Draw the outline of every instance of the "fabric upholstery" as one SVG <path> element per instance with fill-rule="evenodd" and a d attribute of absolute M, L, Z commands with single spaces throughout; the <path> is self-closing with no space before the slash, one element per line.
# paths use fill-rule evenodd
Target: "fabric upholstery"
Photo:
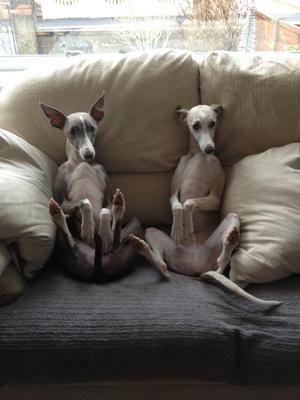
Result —
<path fill-rule="evenodd" d="M 111 174 L 110 177 L 113 189 L 119 188 L 124 194 L 126 203 L 126 209 L 124 221 L 127 222 L 133 217 L 137 218 L 145 225 L 172 224 L 172 218 L 171 209 L 169 204 L 171 177 L 172 179 L 172 172 L 165 172 L 167 173 L 139 174 Z"/>
<path fill-rule="evenodd" d="M 283 278 L 293 273 L 300 273 L 300 248 L 299 244 L 300 232 L 300 143 L 293 143 L 282 147 L 273 148 L 259 154 L 249 156 L 238 162 L 228 171 L 227 180 L 222 209 L 223 216 L 230 212 L 235 212 L 241 217 L 241 236 L 238 250 L 231 259 L 231 270 L 230 275 L 232 280 L 237 281 L 263 283 Z"/>
<path fill-rule="evenodd" d="M 13 262 L 10 254 L 5 243 L 2 241 L 0 241 L 0 305 L 6 304 L 12 301 L 18 297 L 22 294 L 26 287 L 26 283 L 24 278 L 19 274 Z"/>
<path fill-rule="evenodd" d="M 100 123 L 96 147 L 96 157 L 110 175 L 116 174 L 114 181 L 126 194 L 128 216 L 136 215 L 145 224 L 158 224 L 171 223 L 169 205 L 169 191 L 171 174 L 179 159 L 188 147 L 188 134 L 185 124 L 180 123 L 174 112 L 177 105 L 191 107 L 199 103 L 198 66 L 190 52 L 165 50 L 150 52 L 138 52 L 124 55 L 112 54 L 77 57 L 59 62 L 42 71 L 34 69 L 28 72 L 14 84 L 3 90 L 0 95 L 0 126 L 13 132 L 44 152 L 60 165 L 65 159 L 65 139 L 62 131 L 52 127 L 41 112 L 39 105 L 40 101 L 58 108 L 66 114 L 78 111 L 87 111 L 105 89 L 104 118 Z"/>
<path fill-rule="evenodd" d="M 36 270 L 40 269 L 48 259 L 53 248 L 55 237 L 55 227 L 50 217 L 48 209 L 48 203 L 52 193 L 52 180 L 56 170 L 55 164 L 47 156 L 24 140 L 11 133 L 1 129 L 0 135 L 0 237 L 5 243 L 18 242 L 21 257 L 24 261 L 24 271 L 26 275 L 33 275 Z M 6 249 L 2 250 L 2 256 L 5 257 Z"/>
<path fill-rule="evenodd" d="M 278 299 L 285 303 L 272 311 L 248 302 L 216 286 L 173 273 L 169 282 L 162 281 L 155 269 L 138 259 L 131 274 L 116 282 L 103 285 L 89 284 L 75 281 L 58 270 L 53 262 L 45 268 L 39 281 L 16 302 L 0 309 L 0 384 L 63 383 L 151 379 L 195 379 L 212 382 L 227 382 L 256 384 L 299 384 L 300 370 L 299 342 L 295 338 L 300 329 L 299 291 L 300 278 L 296 277 L 273 283 L 249 288 L 251 293 L 266 299 Z"/>
<path fill-rule="evenodd" d="M 187 149 L 188 137 L 184 124 L 179 124 L 174 111 L 177 105 L 193 106 L 199 104 L 198 66 L 189 52 L 164 50 L 154 52 L 139 52 L 125 55 L 115 54 L 75 57 L 61 62 L 42 71 L 33 70 L 25 74 L 16 84 L 4 89 L 0 95 L 0 126 L 17 134 L 44 152 L 60 165 L 65 159 L 64 138 L 62 132 L 52 127 L 41 112 L 39 105 L 39 101 L 58 108 L 66 114 L 88 110 L 105 89 L 104 119 L 100 124 L 96 150 L 97 158 L 109 173 L 142 173 L 167 172 L 174 168 L 183 151 Z"/>
<path fill-rule="evenodd" d="M 300 276 L 293 276 L 277 282 L 249 287 L 249 292 L 263 299 L 283 301 L 283 305 L 272 310 L 252 304 L 218 287 L 173 273 L 169 282 L 160 280 L 158 272 L 138 258 L 131 274 L 120 281 L 104 285 L 84 284 L 64 275 L 53 258 L 34 286 L 18 301 L 0 309 L 0 384 L 61 383 L 150 379 L 195 379 L 204 381 L 255 384 L 300 384 L 300 355 L 297 334 L 300 330 L 299 291 Z M 46 70 L 28 73 L 14 86 L 3 91 L 0 96 L 0 125 L 24 138 L 59 163 L 65 159 L 63 134 L 53 129 L 41 114 L 37 103 L 41 100 L 62 109 L 66 113 L 87 109 L 102 91 L 106 89 L 105 114 L 97 144 L 98 159 L 112 176 L 113 186 L 123 189 L 127 202 L 127 218 L 135 214 L 145 223 L 171 222 L 168 202 L 170 177 L 179 157 L 187 150 L 188 138 L 187 129 L 174 118 L 173 109 L 177 104 L 188 108 L 198 103 L 198 65 L 193 62 L 190 53 L 163 51 L 128 55 L 80 57 L 68 60 Z M 300 95 L 296 90 L 298 71 L 294 61 L 265 61 L 260 57 L 243 54 L 244 66 L 238 56 L 215 52 L 200 66 L 202 103 L 220 103 L 225 109 L 218 129 L 218 150 L 224 163 L 229 166 L 246 155 L 297 140 L 299 135 L 298 109 L 292 110 Z M 263 276 L 263 281 L 272 277 L 270 270 L 279 278 L 296 272 L 299 209 L 295 195 L 299 188 L 299 143 L 280 149 L 273 149 L 259 155 L 247 157 L 230 170 L 224 200 L 223 215 L 233 210 L 242 216 L 241 248 L 233 258 L 231 277 L 237 280 L 258 281 L 252 273 L 256 271 Z M 50 183 L 56 168 L 44 155 L 21 139 L 2 131 L 0 146 L 1 162 L 0 177 L 5 168 L 1 187 L 0 236 L 9 241 L 14 237 L 20 220 L 22 229 L 19 240 L 24 257 L 38 268 L 47 258 L 53 246 L 54 228 L 48 214 L 48 199 L 51 194 Z M 249 269 L 247 276 L 241 276 L 240 260 L 245 254 Z M 17 195 L 17 208 L 11 208 Z M 7 194 L 12 197 L 4 204 Z M 291 111 L 288 119 L 283 113 Z M 7 174 L 13 166 L 15 173 Z"/>
<path fill-rule="evenodd" d="M 299 115 L 300 93 L 300 65 L 298 57 L 283 53 L 265 54 L 258 54 L 239 52 L 219 52 L 210 53 L 200 64 L 200 78 L 201 100 L 202 104 L 220 104 L 225 108 L 217 128 L 217 150 L 224 166 L 230 166 L 245 156 L 258 153 L 266 150 L 271 147 L 280 146 L 300 141 L 300 122 Z"/>

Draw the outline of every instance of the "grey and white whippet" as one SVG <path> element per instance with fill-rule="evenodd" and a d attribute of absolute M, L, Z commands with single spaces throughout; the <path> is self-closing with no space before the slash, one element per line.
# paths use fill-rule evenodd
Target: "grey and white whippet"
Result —
<path fill-rule="evenodd" d="M 98 124 L 104 117 L 104 93 L 100 98 L 94 103 L 89 112 L 78 112 L 65 116 L 63 112 L 40 102 L 41 109 L 53 127 L 63 130 L 66 138 L 66 145 L 67 161 L 60 166 L 53 186 L 54 199 L 50 199 L 49 210 L 53 220 L 59 229 L 62 258 L 68 270 L 81 279 L 96 281 L 100 282 L 116 278 L 127 271 L 136 253 L 135 249 L 127 239 L 130 233 L 140 236 L 142 232 L 139 221 L 134 219 L 122 230 L 122 222 L 125 211 L 125 199 L 118 188 L 112 199 L 112 193 L 107 175 L 102 165 L 95 161 L 95 146 Z M 73 217 L 75 229 L 71 232 L 67 217 Z"/>
<path fill-rule="evenodd" d="M 230 261 L 232 253 L 238 244 L 239 239 L 240 223 L 239 217 L 233 213 L 228 214 L 219 224 L 219 212 L 225 181 L 225 175 L 218 158 L 214 155 L 215 149 L 214 137 L 217 120 L 224 109 L 218 105 L 198 105 L 189 110 L 179 107 L 175 110 L 180 119 L 186 122 L 190 133 L 190 141 L 189 152 L 181 158 L 172 179 L 170 201 L 173 217 L 171 237 L 156 228 L 147 228 L 145 235 L 145 241 L 132 235 L 130 239 L 141 254 L 151 262 L 161 273 L 165 278 L 169 278 L 168 267 L 174 271 L 185 275 L 198 276 L 203 280 L 219 283 L 235 293 L 256 303 L 274 306 L 281 303 L 274 301 L 264 301 L 251 295 L 223 275 L 224 270 Z"/>

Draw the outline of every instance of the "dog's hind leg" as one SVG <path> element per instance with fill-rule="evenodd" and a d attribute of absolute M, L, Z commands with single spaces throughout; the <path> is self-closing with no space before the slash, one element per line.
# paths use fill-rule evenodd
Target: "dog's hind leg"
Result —
<path fill-rule="evenodd" d="M 134 235 L 131 235 L 130 238 L 131 243 L 135 246 L 139 253 L 143 255 L 166 279 L 169 279 L 169 274 L 167 269 L 167 265 L 164 260 L 164 255 L 165 251 L 172 252 L 176 250 L 176 245 L 174 241 L 167 235 L 163 232 L 155 228 L 149 228 L 146 230 L 145 237 L 146 241 L 142 240 Z"/>
<path fill-rule="evenodd" d="M 239 241 L 240 221 L 237 215 L 233 213 L 224 218 L 228 220 L 227 225 L 222 236 L 222 250 L 220 255 L 217 260 L 217 273 L 223 273 L 225 268 L 229 264 L 233 250 L 237 247 Z"/>
<path fill-rule="evenodd" d="M 112 251 L 115 252 L 118 248 L 120 244 L 121 232 L 122 226 L 122 222 L 125 211 L 125 201 L 124 197 L 122 193 L 119 189 L 117 189 L 113 197 L 112 208 L 112 216 L 113 220 L 112 225 L 112 237 L 113 235 Z"/>
<path fill-rule="evenodd" d="M 76 215 L 77 215 L 80 220 L 80 235 L 82 239 L 86 244 L 91 245 L 93 244 L 95 225 L 93 214 L 92 205 L 88 199 L 78 200 L 73 201 L 65 200 L 63 202 L 60 206 L 64 213 L 66 217 L 70 217 Z"/>
<path fill-rule="evenodd" d="M 53 221 L 61 230 L 64 233 L 70 247 L 74 248 L 75 245 L 74 240 L 70 232 L 66 221 L 66 217 L 62 209 L 58 203 L 52 198 L 51 198 L 49 202 L 49 211 Z"/>
<path fill-rule="evenodd" d="M 101 238 L 96 232 L 95 237 L 95 277 L 97 282 L 111 281 L 118 279 L 127 273 L 132 265 L 133 260 L 137 252 L 136 248 L 132 244 L 129 239 L 129 235 L 134 234 L 138 237 L 142 236 L 143 232 L 140 222 L 135 218 L 133 218 L 126 227 L 121 232 L 122 239 L 118 248 L 114 253 L 110 253 L 104 256 L 102 255 L 101 246 Z"/>

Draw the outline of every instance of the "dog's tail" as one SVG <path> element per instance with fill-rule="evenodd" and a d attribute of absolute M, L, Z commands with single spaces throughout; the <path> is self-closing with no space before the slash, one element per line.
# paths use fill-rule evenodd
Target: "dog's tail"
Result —
<path fill-rule="evenodd" d="M 279 301 L 265 300 L 258 298 L 248 293 L 233 282 L 225 276 L 215 271 L 210 271 L 202 274 L 200 278 L 201 280 L 216 283 L 228 289 L 232 292 L 243 298 L 248 300 L 256 304 L 272 307 L 278 306 L 283 303 Z"/>

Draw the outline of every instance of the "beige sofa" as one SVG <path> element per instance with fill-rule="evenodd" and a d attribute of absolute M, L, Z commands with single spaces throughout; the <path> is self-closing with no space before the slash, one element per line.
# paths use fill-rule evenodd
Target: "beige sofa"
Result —
<path fill-rule="evenodd" d="M 0 93 L 0 222 L 0 300 L 5 303 L 25 292 L 16 302 L 0 309 L 0 356 L 2 360 L 0 385 L 88 383 L 98 381 L 98 390 L 117 381 L 125 396 L 127 382 L 146 382 L 150 396 L 157 390 L 163 393 L 166 386 L 177 390 L 177 398 L 181 398 L 182 388 L 195 396 L 195 392 L 219 396 L 221 388 L 212 384 L 286 385 L 275 393 L 286 390 L 295 395 L 298 389 L 287 389 L 287 385 L 298 385 L 300 376 L 300 353 L 295 339 L 300 331 L 300 316 L 297 308 L 299 277 L 292 274 L 300 272 L 300 201 L 300 144 L 300 58 L 295 55 L 273 54 L 265 55 L 215 52 L 199 57 L 184 51 L 163 50 L 122 55 L 100 55 L 70 58 L 43 70 L 31 70 Z M 219 288 L 172 273 L 170 283 L 162 282 L 156 271 L 139 257 L 131 274 L 118 282 L 101 286 L 74 281 L 59 268 L 54 254 L 44 269 L 38 273 L 50 257 L 55 242 L 55 230 L 48 213 L 48 201 L 57 165 L 65 160 L 64 138 L 61 132 L 50 127 L 39 110 L 39 101 L 55 106 L 67 113 L 86 110 L 105 89 L 105 117 L 99 128 L 96 149 L 98 159 L 108 171 L 114 185 L 124 192 L 127 205 L 126 220 L 135 215 L 144 225 L 167 226 L 172 222 L 168 200 L 171 175 L 180 157 L 188 148 L 188 133 L 185 125 L 179 123 L 174 114 L 175 106 L 191 107 L 197 104 L 222 104 L 224 112 L 217 129 L 217 152 L 228 174 L 220 217 L 231 211 L 239 213 L 242 222 L 240 247 L 232 259 L 230 275 L 233 280 L 251 285 L 249 291 L 263 298 L 281 300 L 285 303 L 277 309 L 270 310 L 253 305 Z M 14 266 L 6 245 L 16 239 L 25 263 L 25 275 L 31 278 L 27 283 Z M 239 396 L 242 389 L 232 385 L 232 395 Z M 249 389 L 242 393 L 249 398 L 257 392 Z M 139 396 L 141 383 L 137 383 L 135 395 Z M 11 395 L 10 389 L 3 388 L 3 395 Z M 198 386 L 203 381 L 209 382 L 208 386 Z"/>

